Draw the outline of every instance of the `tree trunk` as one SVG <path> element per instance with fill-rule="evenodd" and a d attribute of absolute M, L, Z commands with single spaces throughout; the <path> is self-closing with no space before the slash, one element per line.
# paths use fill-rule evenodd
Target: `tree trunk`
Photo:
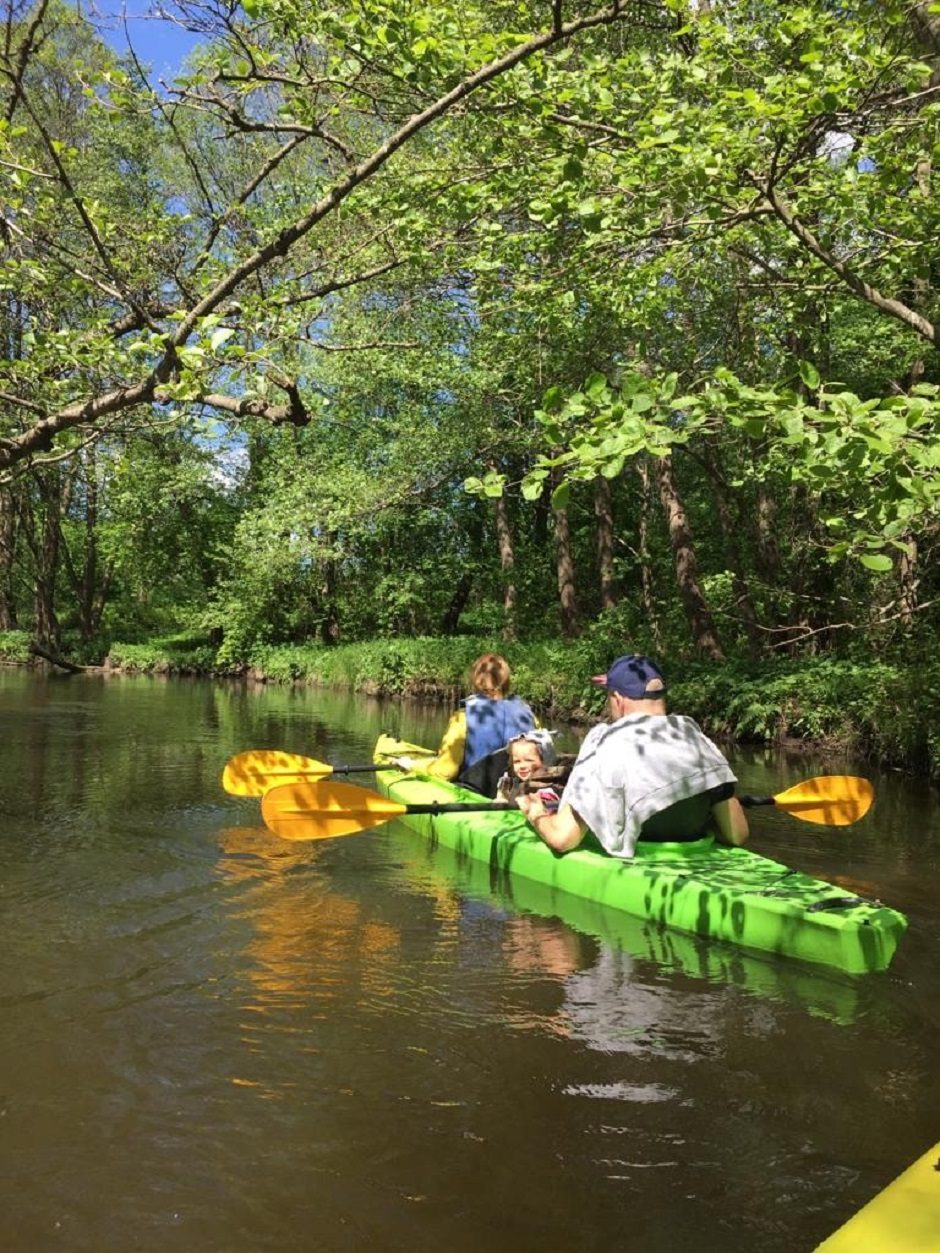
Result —
<path fill-rule="evenodd" d="M 699 583 L 696 555 L 685 509 L 675 480 L 672 456 L 658 459 L 657 472 L 661 502 L 665 514 L 672 548 L 677 582 L 696 650 L 712 660 L 724 660 L 724 654 L 712 616 Z"/>
<path fill-rule="evenodd" d="M 580 633 L 580 616 L 577 600 L 575 570 L 571 540 L 569 515 L 566 507 L 557 507 L 552 505 L 554 524 L 555 548 L 561 634 L 564 639 L 575 639 Z"/>
<path fill-rule="evenodd" d="M 503 599 L 503 639 L 510 643 L 517 638 L 517 590 L 513 574 L 515 561 L 513 537 L 505 492 L 495 502 L 495 522 L 500 562 Z"/>
<path fill-rule="evenodd" d="M 637 467 L 642 486 L 641 506 L 638 533 L 638 552 L 640 561 L 642 602 L 645 615 L 657 652 L 663 654 L 663 639 L 655 599 L 651 561 L 649 549 L 649 522 L 651 487 L 649 459 L 645 456 L 640 458 Z"/>
<path fill-rule="evenodd" d="M 49 561 L 43 560 L 42 569 L 37 573 L 34 591 L 34 611 L 36 626 L 36 633 L 38 641 L 44 644 L 59 647 L 60 631 L 55 609 L 55 560 L 50 548 L 44 542 L 43 546 L 44 554 L 50 557 Z"/>
<path fill-rule="evenodd" d="M 713 496 L 727 560 L 731 573 L 736 607 L 741 619 L 747 641 L 749 655 L 753 660 L 763 651 L 757 617 L 744 568 L 738 537 L 738 530 L 733 519 L 727 496 L 727 483 L 718 462 L 714 443 L 706 439 L 703 454 L 704 464 L 713 488 Z"/>
<path fill-rule="evenodd" d="M 609 479 L 600 474 L 594 481 L 594 505 L 597 522 L 596 533 L 600 602 L 602 610 L 612 609 L 616 604 L 618 599 L 616 589 L 613 552 L 614 546 L 614 524 L 612 498 Z"/>
<path fill-rule="evenodd" d="M 441 620 L 440 627 L 441 633 L 446 636 L 451 636 L 457 633 L 461 614 L 465 608 L 473 585 L 473 576 L 465 570 L 461 576 L 450 602 Z"/>
<path fill-rule="evenodd" d="M 775 530 L 777 517 L 777 509 L 776 502 L 767 483 L 759 483 L 757 489 L 757 552 L 758 570 L 762 580 L 772 588 L 779 586 L 780 568 L 780 559 Z"/>
<path fill-rule="evenodd" d="M 794 556 L 790 586 L 794 609 L 788 616 L 788 626 L 794 631 L 793 642 L 787 645 L 785 651 L 795 655 L 801 652 L 816 654 L 831 642 L 832 634 L 827 628 L 833 619 L 833 610 L 836 604 L 832 568 L 822 557 L 826 542 L 825 527 L 819 518 L 819 499 L 802 483 L 791 487 L 791 516 L 800 522 L 802 542 L 791 543 L 790 550 Z M 801 642 L 800 637 L 808 634 L 809 638 Z"/>
<path fill-rule="evenodd" d="M 15 629 L 17 624 L 13 579 L 16 538 L 16 527 L 13 494 L 10 488 L 0 484 L 0 631 L 7 631 Z"/>
<path fill-rule="evenodd" d="M 35 573 L 34 596 L 37 641 L 42 645 L 52 645 L 57 651 L 60 645 L 60 629 L 55 607 L 56 589 L 59 571 L 62 533 L 61 520 L 68 507 L 71 490 L 70 481 L 66 480 L 58 468 L 38 473 L 37 480 L 41 502 L 41 528 L 35 550 Z"/>
<path fill-rule="evenodd" d="M 323 560 L 322 567 L 323 578 L 321 588 L 323 612 L 319 630 L 321 642 L 330 648 L 338 643 L 340 636 L 339 614 L 336 602 L 337 582 L 337 564 L 334 557 L 328 556 Z M 329 532 L 326 538 L 331 552 L 335 550 L 338 538 L 335 532 Z"/>
<path fill-rule="evenodd" d="M 28 645 L 28 651 L 31 655 L 38 656 L 69 673 L 78 673 L 95 669 L 94 667 L 79 665 L 57 656 L 34 641 Z"/>
<path fill-rule="evenodd" d="M 97 635 L 110 588 L 112 574 L 110 569 L 102 573 L 99 560 L 97 523 L 98 515 L 98 485 L 96 461 L 92 450 L 85 463 L 86 499 L 85 532 L 86 536 L 85 555 L 79 593 L 80 630 L 83 639 L 88 642 Z"/>
<path fill-rule="evenodd" d="M 900 553 L 897 566 L 900 589 L 900 619 L 908 628 L 912 625 L 917 605 L 917 593 L 919 581 L 918 572 L 918 548 L 915 536 L 910 533 L 905 538 L 907 546 L 906 551 Z"/>
<path fill-rule="evenodd" d="M 99 560 L 97 523 L 98 515 L 98 485 L 94 451 L 90 449 L 75 462 L 76 473 L 80 468 L 83 474 L 84 492 L 84 537 L 83 554 L 80 565 L 74 560 L 65 537 L 60 534 L 60 548 L 61 566 L 76 605 L 80 636 L 87 643 L 97 635 L 113 577 L 113 565 L 102 574 Z M 63 516 L 73 493 L 72 484 L 75 480 L 70 476 L 64 497 L 65 504 L 59 509 Z"/>

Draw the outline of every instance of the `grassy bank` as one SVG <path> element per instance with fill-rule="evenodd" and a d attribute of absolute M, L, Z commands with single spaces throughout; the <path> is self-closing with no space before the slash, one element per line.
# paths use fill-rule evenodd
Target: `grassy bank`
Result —
<path fill-rule="evenodd" d="M 763 743 L 803 741 L 940 779 L 940 664 L 924 666 L 813 658 L 759 663 L 689 664 L 666 666 L 672 708 L 692 715 L 713 735 L 740 742 Z M 589 721 L 604 710 L 604 693 L 588 684 L 589 676 L 605 669 L 609 658 L 590 655 L 587 649 L 555 642 L 528 643 L 511 646 L 476 638 L 460 640 L 415 639 L 379 641 L 327 650 L 273 649 L 252 660 L 268 677 L 340 686 L 389 695 L 434 696 L 456 700 L 464 690 L 466 672 L 473 659 L 488 648 L 504 652 L 512 667 L 514 690 L 525 697 L 544 718 Z"/>
<path fill-rule="evenodd" d="M 799 740 L 940 780 L 940 663 L 915 664 L 806 658 L 749 663 L 734 660 L 721 665 L 673 662 L 667 666 L 672 708 L 691 714 L 714 735 L 740 742 L 773 743 Z M 336 647 L 290 646 L 257 648 L 241 667 L 217 669 L 215 649 L 203 639 L 179 636 L 140 644 L 113 644 L 106 664 L 126 672 L 180 674 L 249 674 L 266 680 L 347 688 L 376 694 L 456 701 L 464 690 L 469 663 L 484 650 L 502 651 L 512 665 L 514 690 L 529 700 L 545 719 L 587 721 L 603 711 L 603 694 L 589 685 L 587 677 L 607 667 L 609 653 L 590 640 L 569 644 L 553 640 L 510 645 L 478 637 L 385 639 Z M 27 661 L 28 637 L 22 633 L 0 634 L 0 660 Z"/>
<path fill-rule="evenodd" d="M 6 631 L 0 633 L 0 663 L 13 664 L 24 664 L 30 661 L 29 646 L 31 637 L 28 633 L 21 631 Z"/>

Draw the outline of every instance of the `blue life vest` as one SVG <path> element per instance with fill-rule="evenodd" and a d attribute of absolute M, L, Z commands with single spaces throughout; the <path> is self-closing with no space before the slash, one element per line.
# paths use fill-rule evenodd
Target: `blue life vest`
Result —
<path fill-rule="evenodd" d="M 513 697 L 499 700 L 472 694 L 465 702 L 466 736 L 463 759 L 459 779 L 488 795 L 495 795 L 496 782 L 505 768 L 506 756 L 504 750 L 509 740 L 535 728 L 535 719 L 530 707 L 521 698 Z M 485 764 L 493 769 L 486 768 L 481 774 L 481 766 Z"/>

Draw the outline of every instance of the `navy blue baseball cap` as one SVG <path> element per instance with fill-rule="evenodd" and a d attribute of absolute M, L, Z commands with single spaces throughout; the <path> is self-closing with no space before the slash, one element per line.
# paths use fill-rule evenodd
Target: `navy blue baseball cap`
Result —
<path fill-rule="evenodd" d="M 620 657 L 611 666 L 606 674 L 593 676 L 591 682 L 608 690 L 632 699 L 661 699 L 665 696 L 666 688 L 664 678 L 658 666 L 645 656 L 633 654 Z M 654 690 L 646 691 L 651 680 L 658 680 L 661 686 L 657 686 Z"/>

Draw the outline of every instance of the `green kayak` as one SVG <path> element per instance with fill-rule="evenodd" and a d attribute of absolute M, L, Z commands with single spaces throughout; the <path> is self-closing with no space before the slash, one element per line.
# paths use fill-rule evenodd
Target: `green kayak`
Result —
<path fill-rule="evenodd" d="M 400 819 L 433 843 L 453 848 L 458 855 L 488 864 L 491 875 L 531 880 L 609 908 L 713 940 L 726 941 L 748 949 L 779 954 L 855 974 L 886 970 L 908 922 L 900 912 L 864 899 L 748 850 L 718 845 L 711 837 L 684 843 L 641 842 L 632 860 L 611 857 L 590 837 L 576 850 L 559 857 L 539 839 L 521 814 L 498 810 L 468 813 L 406 814 Z M 378 789 L 399 803 L 418 804 L 480 801 L 479 796 L 458 786 L 414 772 L 378 771 Z M 404 755 L 416 759 L 429 751 L 383 734 L 375 745 L 374 760 L 379 763 Z"/>

